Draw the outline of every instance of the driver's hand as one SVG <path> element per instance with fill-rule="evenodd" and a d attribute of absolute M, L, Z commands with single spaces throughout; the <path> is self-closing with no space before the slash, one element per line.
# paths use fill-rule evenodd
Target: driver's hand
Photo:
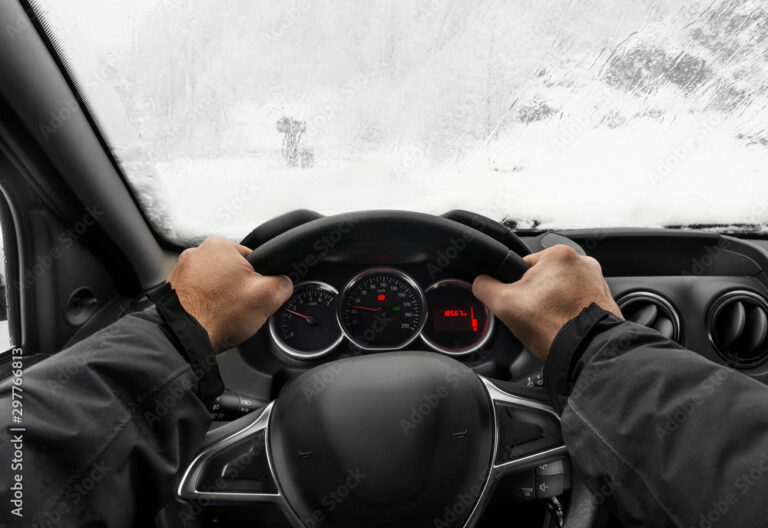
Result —
<path fill-rule="evenodd" d="M 219 352 L 240 344 L 254 334 L 267 320 L 291 295 L 293 288 L 291 280 L 285 276 L 263 276 L 256 272 L 245 258 L 252 250 L 221 237 L 212 237 L 207 239 L 198 247 L 185 250 L 180 254 L 177 264 L 166 279 L 175 290 L 184 309 L 196 319 L 206 329 L 215 352 Z"/>
<path fill-rule="evenodd" d="M 523 258 L 532 266 L 519 281 L 507 285 L 487 275 L 477 277 L 473 285 L 473 294 L 492 311 L 533 354 L 542 359 L 546 358 L 556 335 L 565 324 L 593 302 L 622 318 L 620 310 L 615 302 L 603 277 L 600 265 L 594 258 L 581 256 L 569 247 L 561 244 Z"/>

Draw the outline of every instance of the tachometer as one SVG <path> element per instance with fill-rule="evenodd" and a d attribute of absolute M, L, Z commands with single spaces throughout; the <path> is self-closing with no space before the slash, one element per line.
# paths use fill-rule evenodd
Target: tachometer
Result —
<path fill-rule="evenodd" d="M 352 343 L 363 350 L 395 350 L 405 347 L 419 335 L 426 319 L 426 313 L 424 293 L 415 281 L 405 273 L 392 268 L 375 268 L 364 271 L 352 278 L 343 290 L 339 300 L 338 313 L 339 324 L 343 332 Z"/>
<path fill-rule="evenodd" d="M 321 356 L 329 352 L 340 343 L 343 338 L 336 319 L 337 290 L 326 283 L 314 281 L 307 281 L 296 285 L 290 299 L 270 318 L 269 329 L 274 342 L 289 356 L 300 359 L 309 359 Z"/>

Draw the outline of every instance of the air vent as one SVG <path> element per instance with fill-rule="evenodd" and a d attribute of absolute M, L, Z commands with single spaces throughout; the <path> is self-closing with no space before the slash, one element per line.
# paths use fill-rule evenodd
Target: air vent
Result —
<path fill-rule="evenodd" d="M 708 330 L 710 339 L 717 351 L 729 365 L 740 368 L 748 368 L 756 366 L 768 359 L 768 300 L 750 291 L 734 291 L 726 294 L 716 300 L 710 308 L 708 322 Z"/>
<path fill-rule="evenodd" d="M 680 319 L 676 311 L 669 301 L 654 293 L 648 292 L 634 292 L 622 297 L 617 302 L 626 320 L 634 322 L 653 329 L 671 340 L 678 342 L 681 336 Z"/>

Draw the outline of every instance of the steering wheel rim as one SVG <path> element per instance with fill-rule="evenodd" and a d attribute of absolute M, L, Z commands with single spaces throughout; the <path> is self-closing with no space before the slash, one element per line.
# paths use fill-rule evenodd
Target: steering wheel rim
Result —
<path fill-rule="evenodd" d="M 392 240 L 412 252 L 426 251 L 449 260 L 454 265 L 476 275 L 488 274 L 504 282 L 513 282 L 520 279 L 530 266 L 519 255 L 497 240 L 470 226 L 441 217 L 416 212 L 383 210 L 379 211 L 362 211 L 319 218 L 297 226 L 270 239 L 250 253 L 246 258 L 255 270 L 265 275 L 286 274 L 297 283 L 319 260 L 332 260 L 345 250 L 377 253 L 378 240 Z M 481 223 L 486 220 L 477 215 L 477 222 Z M 444 267 L 440 262 L 434 261 L 437 268 Z"/>
<path fill-rule="evenodd" d="M 395 240 L 412 251 L 440 252 L 444 248 L 455 247 L 450 262 L 470 273 L 491 275 L 504 282 L 512 282 L 519 279 L 529 267 L 525 261 L 498 241 L 469 226 L 440 217 L 401 211 L 366 211 L 315 219 L 271 238 L 246 257 L 256 271 L 265 274 L 286 273 L 296 282 L 304 278 L 296 264 L 302 262 L 311 268 L 311 263 L 324 259 L 333 260 L 350 248 L 370 250 L 380 239 Z M 204 447 L 188 467 L 179 484 L 177 494 L 181 499 L 223 502 L 270 502 L 281 508 L 295 526 L 305 528 L 306 522 L 291 504 L 296 499 L 286 495 L 281 482 L 287 479 L 275 469 L 271 429 L 275 410 L 280 401 L 280 397 L 265 407 L 210 433 Z M 478 522 L 500 479 L 511 472 L 545 463 L 566 456 L 566 449 L 561 440 L 558 445 L 498 462 L 500 425 L 504 419 L 498 406 L 516 406 L 534 411 L 556 422 L 559 431 L 560 418 L 549 405 L 533 398 L 508 392 L 493 381 L 473 373 L 482 384 L 492 412 L 493 450 L 481 491 L 468 514 L 459 526 L 470 528 Z M 255 438 L 261 443 L 274 489 L 265 491 L 213 491 L 201 489 L 200 482 L 215 457 L 243 441 Z M 589 526 L 594 516 L 594 510 L 582 505 L 579 526 Z M 331 364 L 326 363 L 306 372 L 299 379 Z M 406 352 L 396 352 L 397 356 L 404 360 Z M 376 356 L 364 356 L 356 360 L 364 361 Z M 307 260 L 308 247 L 313 260 Z"/>

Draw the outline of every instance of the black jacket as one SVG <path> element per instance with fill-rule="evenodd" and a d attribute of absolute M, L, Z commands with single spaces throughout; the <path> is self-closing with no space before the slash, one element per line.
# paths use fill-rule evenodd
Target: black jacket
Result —
<path fill-rule="evenodd" d="M 715 363 L 681 347 L 648 328 L 619 319 L 593 304 L 563 328 L 554 342 L 543 375 L 554 407 L 561 412 L 563 437 L 575 467 L 599 501 L 616 504 L 625 527 L 755 528 L 768 526 L 768 387 L 738 372 Z"/>
<path fill-rule="evenodd" d="M 223 390 L 211 345 L 204 329 L 180 307 L 179 300 L 167 284 L 150 294 L 157 306 L 129 315 L 71 347 L 25 369 L 0 383 L 0 512 L 0 526 L 49 527 L 101 526 L 116 527 L 151 527 L 154 515 L 171 497 L 176 476 L 189 463 L 199 447 L 211 421 L 206 402 Z M 20 423 L 14 423 L 13 400 L 21 401 Z M 20 496 L 22 502 L 9 502 Z M 16 361 L 25 362 L 21 354 Z"/>
<path fill-rule="evenodd" d="M 556 408 L 562 413 L 564 437 L 576 469 L 599 500 L 617 503 L 628 526 L 755 527 L 767 524 L 768 507 L 768 387 L 685 350 L 648 329 L 618 319 L 592 305 L 558 334 L 545 370 L 545 380 Z M 189 316 L 181 312 L 175 295 L 166 287 L 155 307 L 126 317 L 80 343 L 23 371 L 22 471 L 10 471 L 16 449 L 11 412 L 13 377 L 0 385 L 1 458 L 2 523 L 11 526 L 148 526 L 155 513 L 171 496 L 175 476 L 191 460 L 210 422 L 205 402 L 222 389 L 205 331 Z M 23 519 L 11 515 L 15 474 L 22 474 Z"/>

